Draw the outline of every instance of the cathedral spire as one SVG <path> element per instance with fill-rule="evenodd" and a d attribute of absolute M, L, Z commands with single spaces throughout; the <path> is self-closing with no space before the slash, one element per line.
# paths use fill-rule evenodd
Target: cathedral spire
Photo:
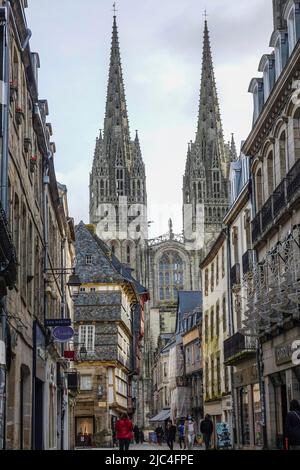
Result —
<path fill-rule="evenodd" d="M 129 151 L 130 139 L 129 122 L 128 118 L 124 84 L 122 72 L 121 60 L 116 17 L 114 13 L 113 22 L 113 26 L 111 46 L 110 60 L 109 75 L 107 93 L 106 109 L 104 125 L 104 138 L 106 142 L 106 146 L 110 153 L 109 157 L 111 158 L 111 147 L 112 145 L 115 151 L 121 153 L 122 160 L 124 164 L 129 163 L 130 157 L 130 149 Z"/>
<path fill-rule="evenodd" d="M 214 72 L 211 48 L 209 34 L 207 19 L 205 19 L 204 30 L 203 50 L 202 69 L 200 96 L 196 141 L 201 141 L 204 134 L 210 133 L 214 132 L 217 138 L 223 139 L 223 133 L 218 98 Z"/>

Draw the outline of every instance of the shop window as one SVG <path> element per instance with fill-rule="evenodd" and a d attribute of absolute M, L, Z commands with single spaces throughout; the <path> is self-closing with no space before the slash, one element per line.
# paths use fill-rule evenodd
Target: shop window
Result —
<path fill-rule="evenodd" d="M 86 391 L 91 390 L 92 390 L 92 376 L 90 375 L 80 375 L 80 390 Z"/>

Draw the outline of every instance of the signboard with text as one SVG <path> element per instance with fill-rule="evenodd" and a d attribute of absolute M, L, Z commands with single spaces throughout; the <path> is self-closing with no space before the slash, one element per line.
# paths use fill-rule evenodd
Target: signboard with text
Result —
<path fill-rule="evenodd" d="M 64 319 L 58 318 L 54 318 L 56 319 L 46 319 L 45 322 L 45 327 L 49 327 L 66 326 L 71 326 L 71 319 L 67 318 L 62 318 Z"/>

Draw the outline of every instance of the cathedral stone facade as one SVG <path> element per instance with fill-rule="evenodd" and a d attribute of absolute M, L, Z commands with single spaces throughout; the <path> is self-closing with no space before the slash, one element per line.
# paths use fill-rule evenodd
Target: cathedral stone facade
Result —
<path fill-rule="evenodd" d="M 205 20 L 202 74 L 199 111 L 196 139 L 189 144 L 183 186 L 183 234 L 174 234 L 170 219 L 168 233 L 154 239 L 148 240 L 146 176 L 138 135 L 131 140 L 122 71 L 116 17 L 114 16 L 104 130 L 97 139 L 92 170 L 90 176 L 90 222 L 96 226 L 98 236 L 105 239 L 112 251 L 122 262 L 130 265 L 134 272 L 134 276 L 149 289 L 151 300 L 145 315 L 145 332 L 143 368 L 140 397 L 141 404 L 138 424 L 146 428 L 153 411 L 153 393 L 151 373 L 157 352 L 168 343 L 175 331 L 176 311 L 179 290 L 190 291 L 199 290 L 201 282 L 199 264 L 222 227 L 222 220 L 228 206 L 228 170 L 230 161 L 236 158 L 234 141 L 225 144 L 224 140 L 214 73 L 207 22 Z M 129 215 L 129 222 L 137 219 L 136 232 L 141 234 L 132 238 L 125 235 L 121 223 L 124 209 Z M 190 244 L 191 238 L 198 231 L 202 232 L 201 244 Z M 112 224 L 117 229 L 112 237 L 111 230 Z M 112 222 L 116 214 L 116 223 Z"/>

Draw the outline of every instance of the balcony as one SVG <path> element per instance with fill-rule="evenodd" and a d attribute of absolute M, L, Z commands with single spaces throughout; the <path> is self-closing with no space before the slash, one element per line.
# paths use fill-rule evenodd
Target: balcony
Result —
<path fill-rule="evenodd" d="M 274 218 L 278 216 L 278 215 L 286 205 L 286 199 L 285 188 L 286 180 L 284 179 L 278 186 L 275 190 L 274 192 L 273 199 L 273 210 Z"/>
<path fill-rule="evenodd" d="M 273 210 L 272 212 L 273 206 L 273 197 L 271 196 L 267 201 L 262 208 L 261 213 L 261 224 L 262 232 L 266 232 L 264 231 L 272 224 L 273 220 Z"/>
<path fill-rule="evenodd" d="M 226 340 L 224 342 L 224 365 L 235 365 L 244 360 L 252 356 L 256 356 L 256 344 L 254 339 L 245 336 L 238 332 Z"/>
<path fill-rule="evenodd" d="M 251 272 L 253 268 L 253 250 L 247 250 L 242 257 L 243 275 L 247 274 L 250 270 Z"/>
<path fill-rule="evenodd" d="M 17 262 L 16 255 L 11 236 L 9 230 L 8 222 L 6 218 L 6 215 L 0 203 L 0 297 L 7 295 L 7 288 L 12 290 L 16 281 L 17 273 Z"/>
<path fill-rule="evenodd" d="M 292 168 L 289 172 L 287 176 L 287 201 L 290 202 L 293 198 L 298 191 L 299 193 L 300 183 L 300 160 L 297 160 L 293 167 Z"/>
<path fill-rule="evenodd" d="M 238 263 L 232 267 L 230 272 L 231 286 L 240 284 L 241 279 L 240 276 L 240 264 Z"/>
<path fill-rule="evenodd" d="M 252 222 L 252 240 L 254 244 L 257 241 L 261 234 L 261 214 L 262 213 L 258 212 Z"/>

